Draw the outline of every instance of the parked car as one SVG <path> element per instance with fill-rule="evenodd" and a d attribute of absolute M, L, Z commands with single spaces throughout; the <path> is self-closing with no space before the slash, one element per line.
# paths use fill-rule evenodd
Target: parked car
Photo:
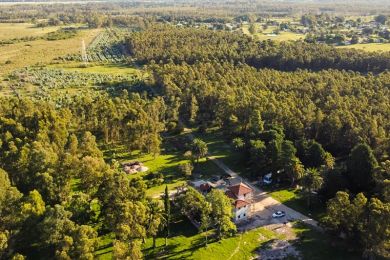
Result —
<path fill-rule="evenodd" d="M 263 184 L 268 185 L 272 183 L 272 173 L 270 173 L 268 174 L 263 177 Z"/>
<path fill-rule="evenodd" d="M 285 216 L 286 215 L 284 211 L 277 211 L 273 213 L 272 216 L 274 218 L 280 218 Z"/>

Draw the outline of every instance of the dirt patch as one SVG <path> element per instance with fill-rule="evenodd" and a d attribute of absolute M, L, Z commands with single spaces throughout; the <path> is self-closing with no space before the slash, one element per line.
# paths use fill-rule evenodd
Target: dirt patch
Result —
<path fill-rule="evenodd" d="M 297 236 L 296 235 L 292 228 L 292 223 L 288 223 L 284 224 L 272 224 L 264 227 L 274 232 L 282 237 L 286 240 L 292 240 L 296 239 Z"/>
<path fill-rule="evenodd" d="M 298 252 L 294 246 L 290 244 L 291 243 L 287 240 L 281 240 L 277 239 L 271 241 L 265 245 L 265 246 L 258 250 L 258 259 L 267 260 L 285 259 L 285 258 L 289 257 L 293 257 L 299 259 L 301 259 L 300 253 Z"/>

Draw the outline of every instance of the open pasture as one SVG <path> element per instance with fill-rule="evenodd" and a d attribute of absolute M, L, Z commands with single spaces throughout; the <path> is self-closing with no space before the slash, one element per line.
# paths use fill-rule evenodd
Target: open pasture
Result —
<path fill-rule="evenodd" d="M 45 64 L 49 63 L 56 58 L 71 53 L 77 53 L 81 51 L 81 42 L 83 38 L 86 44 L 90 43 L 96 36 L 99 33 L 100 29 L 95 29 L 91 30 L 85 30 L 80 32 L 76 37 L 63 40 L 51 41 L 43 40 L 39 40 L 27 42 L 22 42 L 9 45 L 0 46 L 0 75 L 5 75 L 18 68 L 21 68 L 38 64 Z"/>
<path fill-rule="evenodd" d="M 0 40 L 5 40 L 18 38 L 29 37 L 35 37 L 42 36 L 48 33 L 53 32 L 59 29 L 61 27 L 55 26 L 54 26 L 42 28 L 35 27 L 35 25 L 30 23 L 0 23 Z"/>

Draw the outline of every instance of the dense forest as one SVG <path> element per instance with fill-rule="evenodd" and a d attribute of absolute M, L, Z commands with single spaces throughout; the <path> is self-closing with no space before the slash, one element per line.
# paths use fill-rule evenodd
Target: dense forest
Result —
<path fill-rule="evenodd" d="M 246 10 L 256 3 L 248 0 L 239 9 L 236 3 L 202 1 L 189 8 L 187 1 L 170 1 L 160 10 L 157 2 L 99 3 L 76 8 L 72 5 L 37 6 L 5 7 L 0 10 L 0 19 L 9 22 L 31 22 L 40 28 L 81 23 L 86 27 L 75 31 L 55 31 L 35 39 L 55 41 L 73 38 L 83 30 L 110 27 L 128 30 L 116 42 L 125 58 L 87 62 L 78 53 L 67 56 L 75 59 L 57 59 L 49 65 L 40 64 L 30 68 L 20 68 L 3 77 L 4 90 L 9 84 L 19 91 L 15 95 L 3 91 L 0 100 L 0 259 L 96 259 L 101 240 L 107 239 L 114 259 L 144 259 L 146 241 L 150 239 L 155 250 L 157 238 L 165 239 L 165 244 L 155 258 L 170 258 L 162 255 L 178 245 L 167 245 L 178 215 L 186 218 L 192 215 L 199 224 L 197 231 L 216 242 L 239 232 L 232 220 L 232 202 L 222 191 L 215 189 L 205 196 L 184 184 L 193 179 L 193 170 L 215 159 L 202 139 L 210 130 L 218 132 L 224 149 L 237 156 L 244 170 L 241 177 L 257 183 L 268 173 L 272 173 L 278 189 L 299 189 L 305 199 L 304 207 L 310 209 L 317 207 L 323 210 L 318 216 L 318 229 L 336 241 L 345 240 L 348 250 L 365 258 L 390 258 L 390 52 L 367 52 L 299 41 L 261 41 L 237 31 L 212 30 L 204 26 L 179 26 L 176 21 L 215 23 L 251 20 Z M 181 193 L 171 202 L 172 192 L 168 188 L 175 180 L 158 171 L 133 176 L 126 174 L 121 155 L 115 155 L 115 149 L 124 149 L 134 162 L 138 156 L 149 155 L 154 164 L 165 163 L 181 177 Z M 274 10 L 283 16 L 306 8 L 286 5 L 277 6 L 267 2 L 266 11 Z M 151 196 L 146 193 L 156 182 L 164 186 L 166 192 Z M 101 50 L 113 53 L 107 35 L 101 34 Z M 163 160 L 154 160 L 163 152 L 172 152 Z M 208 4 L 215 16 L 201 12 Z M 185 11 L 168 10 L 172 7 L 184 7 Z M 28 88 L 41 90 L 29 96 Z M 133 69 L 135 74 L 123 74 L 126 69 Z M 179 159 L 186 163 L 174 165 Z M 164 146 L 168 139 L 171 146 Z M 310 11 L 319 9 L 309 6 Z M 215 167 L 208 171 L 219 171 Z"/>
<path fill-rule="evenodd" d="M 269 125 L 276 124 L 284 127 L 287 138 L 298 141 L 300 138 L 317 139 L 336 155 L 345 155 L 355 145 L 360 142 L 365 142 L 378 149 L 378 155 L 385 155 L 384 151 L 389 151 L 389 102 L 388 71 L 378 75 L 362 75 L 358 73 L 333 70 L 326 70 L 316 73 L 305 70 L 300 70 L 293 72 L 283 72 L 267 69 L 258 70 L 247 65 L 235 66 L 229 63 L 200 63 L 192 66 L 186 64 L 178 65 L 170 64 L 159 66 L 154 66 L 156 84 L 167 100 L 167 104 L 178 111 L 172 113 L 189 122 L 207 127 L 218 123 L 230 136 L 239 135 L 251 136 L 260 125 Z M 174 121 L 178 118 L 168 118 L 167 121 Z"/>
<path fill-rule="evenodd" d="M 123 225 L 132 225 L 127 220 L 119 217 L 126 209 L 132 211 L 139 208 L 146 222 L 139 223 L 140 235 L 132 233 L 133 227 L 129 227 L 129 237 L 145 236 L 147 221 L 145 214 L 148 209 L 144 192 L 146 187 L 143 181 L 139 179 L 129 180 L 114 161 L 110 165 L 105 162 L 94 135 L 90 131 L 108 142 L 126 141 L 130 149 L 140 149 L 153 153 L 158 151 L 161 140 L 159 134 L 161 130 L 160 116 L 164 111 L 160 99 L 148 102 L 138 96 L 129 97 L 125 92 L 123 97 L 112 100 L 105 95 L 94 98 L 84 96 L 69 103 L 69 107 L 64 106 L 57 110 L 52 103 L 36 102 L 26 99 L 3 99 L 1 106 L 1 159 L 0 186 L 2 191 L 0 199 L 1 235 L 1 258 L 9 258 L 17 252 L 30 257 L 43 258 L 77 259 L 79 258 L 92 259 L 96 244 L 97 232 L 88 225 L 104 221 L 102 229 L 110 231 L 120 227 L 117 234 L 124 240 Z M 100 208 L 98 216 L 90 207 Z M 81 183 L 73 183 L 78 179 L 82 179 Z M 77 192 L 70 192 L 76 188 Z"/>
<path fill-rule="evenodd" d="M 312 70 L 333 69 L 351 70 L 365 73 L 370 72 L 380 73 L 390 68 L 388 53 L 380 54 L 360 52 L 356 50 L 340 50 L 321 44 L 309 44 L 301 42 L 288 43 L 284 42 L 279 44 L 271 41 L 257 42 L 247 36 L 225 32 L 214 32 L 206 29 L 180 28 L 156 26 L 140 33 L 134 33 L 128 42 L 129 48 L 133 55 L 142 63 L 148 63 L 152 61 L 159 63 L 167 63 L 172 62 L 178 64 L 185 62 L 189 64 L 205 61 L 231 62 L 235 64 L 246 64 L 258 68 L 272 68 L 280 70 L 295 70 L 299 68 Z"/>

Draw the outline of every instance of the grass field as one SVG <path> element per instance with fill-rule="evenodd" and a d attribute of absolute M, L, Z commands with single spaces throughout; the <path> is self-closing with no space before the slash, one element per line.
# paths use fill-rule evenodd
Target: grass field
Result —
<path fill-rule="evenodd" d="M 390 51 L 390 43 L 369 43 L 367 44 L 357 44 L 345 46 L 340 46 L 337 48 L 351 48 L 359 50 L 365 50 L 363 51 L 373 52 L 377 51 L 382 52 L 386 52 Z"/>
<path fill-rule="evenodd" d="M 272 35 L 261 33 L 259 33 L 255 34 L 256 39 L 262 40 L 266 40 L 285 41 L 294 41 L 304 39 L 305 35 L 291 32 L 280 32 L 280 33 L 276 35 Z"/>
<path fill-rule="evenodd" d="M 284 235 L 278 234 L 266 228 L 257 228 L 235 236 L 218 241 L 212 238 L 213 231 L 208 232 L 209 242 L 206 248 L 205 244 L 205 233 L 199 233 L 193 225 L 186 218 L 180 217 L 175 217 L 171 225 L 171 235 L 168 241 L 168 247 L 164 246 L 165 241 L 163 237 L 156 238 L 156 248 L 152 248 L 152 239 L 147 239 L 145 244 L 143 244 L 143 252 L 146 259 L 197 259 L 218 260 L 222 259 L 229 260 L 253 259 L 257 250 L 265 246 L 271 241 L 275 239 L 284 239 Z M 340 241 L 318 231 L 312 229 L 308 226 L 298 222 L 293 224 L 293 231 L 297 237 L 291 242 L 300 253 L 302 259 L 306 260 L 324 260 L 333 259 L 338 260 L 361 259 L 360 254 L 355 252 L 350 252 L 344 249 L 347 247 Z M 97 259 L 105 260 L 112 259 L 112 235 L 109 234 L 101 238 L 99 250 L 96 253 Z"/>
<path fill-rule="evenodd" d="M 41 28 L 37 28 L 34 24 L 26 23 L 0 23 L 0 40 L 5 40 L 17 38 L 42 36 L 45 34 L 56 31 L 61 27 L 58 26 L 54 26 Z"/>
<path fill-rule="evenodd" d="M 148 240 L 144 247 L 144 251 L 146 259 L 208 259 L 212 260 L 229 259 L 252 259 L 255 251 L 265 243 L 272 239 L 277 238 L 276 234 L 269 230 L 262 228 L 255 229 L 248 232 L 218 241 L 212 240 L 206 248 L 205 243 L 205 234 L 203 233 L 199 234 L 188 220 L 179 220 L 174 226 L 173 235 L 169 240 L 169 244 L 167 249 L 164 248 L 164 239 L 162 238 L 157 239 L 157 249 L 151 249 L 152 241 Z"/>
<path fill-rule="evenodd" d="M 27 42 L 22 42 L 4 46 L 0 46 L 0 76 L 5 75 L 18 68 L 30 66 L 37 64 L 46 64 L 50 62 L 55 58 L 67 54 L 80 52 L 81 48 L 81 40 L 84 39 L 87 44 L 93 40 L 95 36 L 99 33 L 100 29 L 93 29 L 91 30 L 85 30 L 80 32 L 76 37 L 68 39 L 53 41 L 39 40 Z"/>

